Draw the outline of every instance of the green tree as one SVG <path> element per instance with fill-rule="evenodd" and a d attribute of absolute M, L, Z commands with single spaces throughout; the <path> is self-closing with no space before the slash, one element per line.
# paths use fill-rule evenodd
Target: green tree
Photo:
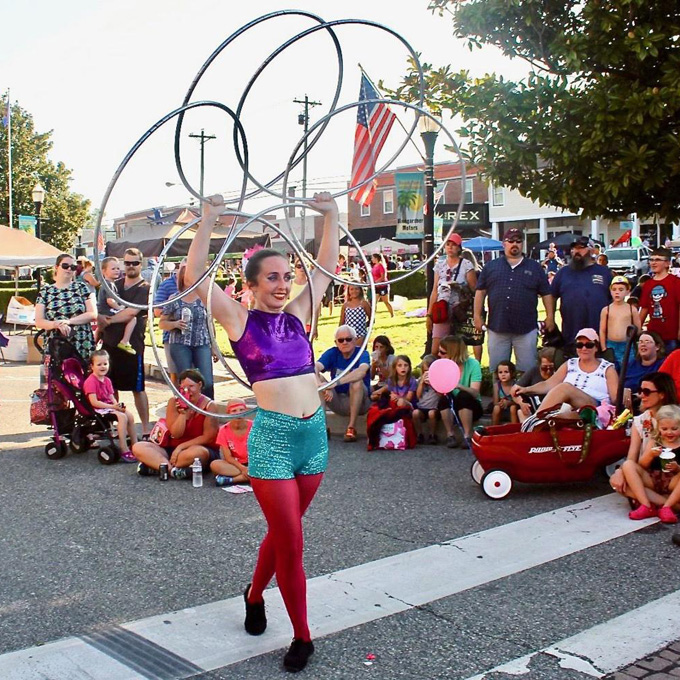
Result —
<path fill-rule="evenodd" d="M 507 57 L 524 59 L 531 67 L 528 77 L 514 82 L 491 74 L 474 80 L 467 71 L 453 72 L 449 66 L 425 65 L 429 104 L 435 108 L 449 109 L 467 121 L 461 129 L 469 161 L 484 168 L 493 182 L 514 188 L 535 201 L 593 215 L 618 216 L 634 212 L 644 216 L 658 215 L 670 222 L 680 218 L 680 41 L 680 4 L 674 0 L 430 0 L 430 10 L 452 16 L 454 36 L 466 39 L 471 51 L 488 44 L 498 47 Z M 394 95 L 415 100 L 417 76 L 413 68 Z"/>
<path fill-rule="evenodd" d="M 34 215 L 32 192 L 36 182 L 40 182 L 47 194 L 42 209 L 42 238 L 59 249 L 66 250 L 73 246 L 77 232 L 87 222 L 91 202 L 69 189 L 72 172 L 61 162 L 55 163 L 47 157 L 52 147 L 51 132 L 38 133 L 35 129 L 32 115 L 15 103 L 11 111 L 13 195 L 15 227 L 18 214 Z M 0 125 L 0 224 L 9 224 L 8 157 L 7 140 L 8 130 L 5 125 Z M 6 111 L 6 97 L 2 97 L 2 112 Z"/>

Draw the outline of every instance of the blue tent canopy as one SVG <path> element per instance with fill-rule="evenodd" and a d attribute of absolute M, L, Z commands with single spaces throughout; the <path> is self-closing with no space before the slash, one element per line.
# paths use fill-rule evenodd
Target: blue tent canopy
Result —
<path fill-rule="evenodd" d="M 503 246 L 502 242 L 494 239 L 483 237 L 476 237 L 463 242 L 463 247 L 468 249 L 474 252 L 495 251 L 503 250 Z"/>

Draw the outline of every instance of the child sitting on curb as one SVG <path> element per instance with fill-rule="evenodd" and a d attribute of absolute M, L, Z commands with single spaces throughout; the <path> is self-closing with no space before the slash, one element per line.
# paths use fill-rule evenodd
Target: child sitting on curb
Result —
<path fill-rule="evenodd" d="M 253 422 L 247 418 L 234 418 L 220 428 L 217 437 L 216 441 L 220 448 L 221 459 L 212 461 L 210 465 L 211 470 L 215 476 L 215 484 L 220 487 L 243 483 L 249 483 L 248 468 L 248 456 L 247 441 Z M 226 410 L 228 415 L 234 415 L 245 412 L 248 407 L 242 399 L 232 399 L 227 402 Z"/>

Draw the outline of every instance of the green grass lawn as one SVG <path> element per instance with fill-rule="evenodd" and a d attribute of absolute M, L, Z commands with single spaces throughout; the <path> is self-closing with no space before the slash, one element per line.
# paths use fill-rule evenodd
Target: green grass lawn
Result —
<path fill-rule="evenodd" d="M 410 357 L 414 368 L 418 366 L 425 347 L 426 334 L 424 317 L 406 317 L 405 312 L 417 310 L 425 307 L 425 298 L 406 300 L 404 311 L 396 311 L 392 319 L 381 302 L 378 306 L 377 317 L 371 337 L 378 335 L 386 335 L 390 340 L 397 354 L 405 354 Z M 313 343 L 316 358 L 334 344 L 334 333 L 339 323 L 340 311 L 340 306 L 336 305 L 330 315 L 327 308 L 322 309 L 318 325 L 318 337 Z M 218 325 L 216 329 L 218 343 L 221 350 L 225 356 L 233 356 L 229 342 L 224 329 Z M 482 366 L 488 366 L 488 357 L 486 344 L 483 349 Z M 539 319 L 545 319 L 545 311 L 541 300 L 539 298 Z M 156 336 L 158 344 L 161 345 L 161 333 L 156 324 Z M 370 342 L 367 351 L 372 351 Z"/>

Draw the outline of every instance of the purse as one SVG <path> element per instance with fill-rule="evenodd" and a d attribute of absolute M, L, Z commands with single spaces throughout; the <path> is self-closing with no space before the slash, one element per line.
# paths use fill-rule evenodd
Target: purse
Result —
<path fill-rule="evenodd" d="M 431 315 L 433 323 L 437 324 L 444 323 L 448 322 L 449 318 L 449 314 L 448 303 L 446 300 L 441 300 L 434 303 L 432 307 Z"/>
<path fill-rule="evenodd" d="M 171 438 L 171 435 L 168 427 L 167 422 L 164 418 L 160 418 L 155 424 L 149 435 L 149 441 L 164 448 L 169 446 Z"/>

